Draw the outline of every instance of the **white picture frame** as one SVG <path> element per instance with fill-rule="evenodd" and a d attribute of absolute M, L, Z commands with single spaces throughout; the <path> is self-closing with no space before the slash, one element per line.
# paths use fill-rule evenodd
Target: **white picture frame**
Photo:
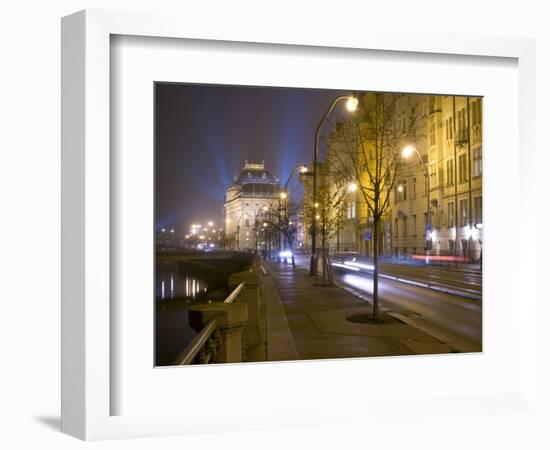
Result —
<path fill-rule="evenodd" d="M 320 31 L 305 38 L 290 31 L 269 32 L 252 24 L 247 28 L 234 29 L 230 24 L 218 24 L 215 31 L 192 18 L 169 15 L 87 10 L 65 17 L 62 23 L 62 173 L 62 430 L 66 433 L 87 440 L 168 435 L 206 431 L 241 430 L 304 424 L 373 417 L 377 414 L 392 417 L 392 402 L 379 401 L 368 404 L 350 401 L 330 405 L 329 411 L 320 415 L 315 412 L 321 404 L 294 408 L 290 405 L 279 405 L 277 419 L 260 410 L 252 421 L 238 420 L 248 415 L 243 410 L 229 421 L 215 412 L 208 418 L 178 414 L 111 415 L 111 395 L 114 387 L 111 382 L 110 363 L 112 323 L 110 319 L 111 191 L 110 148 L 110 39 L 111 35 L 154 37 L 264 44 L 280 44 L 333 49 L 364 49 L 381 51 L 511 58 L 518 62 L 519 148 L 523 149 L 517 194 L 517 209 L 527 221 L 535 222 L 534 187 L 528 179 L 535 166 L 535 45 L 533 39 L 430 33 L 421 34 L 387 33 L 377 30 L 350 30 L 349 34 L 328 35 Z M 536 328 L 530 325 L 527 315 L 521 311 L 517 315 L 519 374 L 513 388 L 497 395 L 469 395 L 459 399 L 450 397 L 427 400 L 436 402 L 442 414 L 452 410 L 454 414 L 492 414 L 506 404 L 511 410 L 522 413 L 536 407 Z M 522 283 L 525 296 L 521 305 L 528 310 L 536 309 L 536 286 L 527 280 L 536 259 L 535 245 L 532 241 L 517 249 L 517 259 L 533 261 L 529 268 L 518 265 L 517 283 Z M 412 414 L 422 408 L 422 401 L 410 400 L 401 406 Z"/>

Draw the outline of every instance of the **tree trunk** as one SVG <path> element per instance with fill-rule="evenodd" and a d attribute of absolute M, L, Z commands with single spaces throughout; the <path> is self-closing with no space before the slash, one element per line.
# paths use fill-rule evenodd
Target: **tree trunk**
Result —
<path fill-rule="evenodd" d="M 324 285 L 326 282 L 326 275 L 325 252 L 325 241 L 324 236 L 323 234 L 322 245 L 322 284 Z"/>
<path fill-rule="evenodd" d="M 374 223 L 373 238 L 373 263 L 374 267 L 373 276 L 373 320 L 376 321 L 377 320 L 378 306 L 378 274 L 379 270 L 378 267 L 379 245 L 379 232 L 380 218 L 375 217 Z"/>

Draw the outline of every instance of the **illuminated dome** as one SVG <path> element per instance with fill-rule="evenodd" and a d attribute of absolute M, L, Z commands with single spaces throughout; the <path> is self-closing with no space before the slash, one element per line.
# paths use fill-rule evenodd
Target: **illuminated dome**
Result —
<path fill-rule="evenodd" d="M 265 168 L 264 162 L 258 163 L 254 163 L 246 161 L 242 171 L 234 180 L 234 185 L 239 188 L 243 195 L 266 196 L 271 196 L 277 194 L 279 187 L 279 180 L 268 171 Z"/>

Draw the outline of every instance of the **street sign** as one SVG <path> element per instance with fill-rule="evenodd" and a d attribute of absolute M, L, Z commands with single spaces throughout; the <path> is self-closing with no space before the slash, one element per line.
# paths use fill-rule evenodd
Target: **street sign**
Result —
<path fill-rule="evenodd" d="M 372 239 L 372 232 L 371 228 L 366 228 L 364 232 L 364 240 L 367 241 L 371 241 Z"/>

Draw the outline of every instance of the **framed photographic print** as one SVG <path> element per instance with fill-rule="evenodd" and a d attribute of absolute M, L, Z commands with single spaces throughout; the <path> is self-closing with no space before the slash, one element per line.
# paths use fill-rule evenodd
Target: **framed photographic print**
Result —
<path fill-rule="evenodd" d="M 497 225 L 513 214 L 531 218 L 528 176 L 533 164 L 534 43 L 529 39 L 437 34 L 398 34 L 379 31 L 326 36 L 227 28 L 207 32 L 189 19 L 147 14 L 86 11 L 63 18 L 63 431 L 83 439 L 102 439 L 302 425 L 429 414 L 431 403 L 441 415 L 493 414 L 503 407 L 523 413 L 535 396 L 535 355 L 530 351 L 536 335 L 519 300 L 518 287 L 528 274 L 519 262 L 534 251 L 532 243 L 509 247 L 507 231 Z M 360 389 L 367 381 L 378 389 Z"/>

